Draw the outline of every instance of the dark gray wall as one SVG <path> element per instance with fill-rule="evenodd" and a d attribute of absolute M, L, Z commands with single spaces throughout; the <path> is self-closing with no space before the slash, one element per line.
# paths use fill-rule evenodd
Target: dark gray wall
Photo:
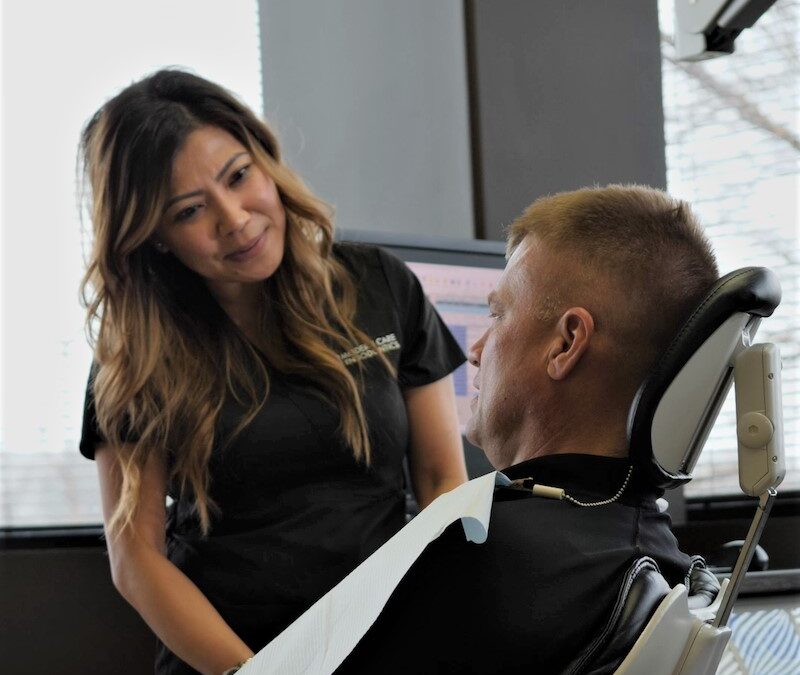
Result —
<path fill-rule="evenodd" d="M 503 238 L 502 231 L 536 196 L 598 183 L 635 182 L 665 188 L 666 181 L 657 0 L 606 0 L 599 2 L 572 0 L 467 0 L 467 23 L 470 39 L 473 158 L 477 207 L 476 222 L 486 238 Z"/>
<path fill-rule="evenodd" d="M 470 238 L 473 232 L 463 8 L 461 0 L 260 0 L 265 117 L 277 128 L 288 161 L 304 177 L 316 193 L 336 207 L 337 224 L 346 229 L 391 231 Z"/>
<path fill-rule="evenodd" d="M 121 598 L 112 585 L 105 547 L 98 546 L 90 548 L 0 550 L 0 672 L 12 675 L 84 675 L 88 674 L 142 675 L 153 674 L 155 638 L 133 609 Z"/>
<path fill-rule="evenodd" d="M 634 182 L 666 187 L 657 0 L 608 0 L 599 4 L 582 0 L 335 0 L 260 0 L 265 113 L 280 133 L 289 160 L 318 194 L 336 206 L 338 224 L 343 228 L 503 239 L 503 229 L 530 201 L 543 194 L 597 183 Z"/>

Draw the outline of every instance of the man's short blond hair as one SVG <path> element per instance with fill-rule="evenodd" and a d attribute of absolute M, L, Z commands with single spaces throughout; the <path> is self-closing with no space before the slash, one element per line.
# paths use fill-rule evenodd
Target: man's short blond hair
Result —
<path fill-rule="evenodd" d="M 668 345 L 685 319 L 718 277 L 717 263 L 709 241 L 687 203 L 673 198 L 661 190 L 635 185 L 608 185 L 555 194 L 537 199 L 510 225 L 507 249 L 509 257 L 525 238 L 532 235 L 549 251 L 572 258 L 576 264 L 559 279 L 552 279 L 552 294 L 563 307 L 582 302 L 595 302 L 605 316 L 595 317 L 601 330 L 608 330 L 626 363 L 620 365 L 638 382 Z"/>

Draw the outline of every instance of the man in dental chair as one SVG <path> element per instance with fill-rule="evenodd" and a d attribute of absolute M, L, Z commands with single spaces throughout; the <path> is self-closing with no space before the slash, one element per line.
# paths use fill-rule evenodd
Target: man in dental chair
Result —
<path fill-rule="evenodd" d="M 713 251 L 687 205 L 651 188 L 619 185 L 558 194 L 536 200 L 510 227 L 507 268 L 489 298 L 492 325 L 470 349 L 469 359 L 477 368 L 475 401 L 466 436 L 517 485 L 496 490 L 487 541 L 480 546 L 466 541 L 458 521 L 427 547 L 394 592 L 380 616 L 337 673 L 560 673 L 602 629 L 615 602 L 623 575 L 635 558 L 645 555 L 654 558 L 670 585 L 683 582 L 693 561 L 677 547 L 668 516 L 656 506 L 662 492 L 648 485 L 628 461 L 626 420 L 635 392 L 688 315 L 719 276 Z M 553 499 L 551 490 L 530 491 L 532 483 L 563 489 L 564 499 Z"/>

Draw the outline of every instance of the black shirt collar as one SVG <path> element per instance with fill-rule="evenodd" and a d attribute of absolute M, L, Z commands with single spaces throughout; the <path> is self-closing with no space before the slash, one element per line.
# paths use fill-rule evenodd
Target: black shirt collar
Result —
<path fill-rule="evenodd" d="M 630 459 L 584 454 L 558 454 L 544 456 L 521 462 L 501 471 L 510 479 L 532 478 L 538 484 L 562 488 L 569 494 L 578 499 L 606 499 L 612 497 L 624 483 L 631 464 Z M 625 503 L 660 497 L 664 492 L 644 483 L 634 469 L 625 491 L 619 501 Z"/>

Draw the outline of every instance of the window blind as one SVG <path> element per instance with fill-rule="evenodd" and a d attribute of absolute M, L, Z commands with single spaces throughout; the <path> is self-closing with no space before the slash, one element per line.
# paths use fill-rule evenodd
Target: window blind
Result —
<path fill-rule="evenodd" d="M 0 283 L 0 527 L 75 525 L 102 522 L 95 466 L 78 454 L 83 398 L 91 357 L 83 331 L 84 313 L 78 302 L 78 288 L 89 243 L 88 218 L 79 218 L 75 168 L 80 129 L 99 106 L 127 84 L 161 67 L 183 66 L 234 91 L 257 112 L 263 108 L 257 0 L 229 0 L 224 3 L 190 0 L 141 0 L 135 3 L 110 3 L 99 0 L 77 0 L 67 3 L 48 3 L 44 21 L 41 3 L 12 0 L 0 4 L 0 41 L 2 45 L 0 141 L 2 149 Z"/>
<path fill-rule="evenodd" d="M 773 316 L 763 321 L 755 341 L 777 343 L 782 356 L 783 410 L 788 475 L 780 490 L 800 489 L 800 195 L 800 1 L 784 0 L 772 6 L 755 25 L 737 37 L 735 54 L 707 61 L 679 62 L 674 58 L 672 0 L 659 0 L 662 40 L 662 68 L 668 192 L 692 204 L 715 248 L 722 274 L 744 266 L 767 266 L 779 276 L 784 298 Z M 733 394 L 732 390 L 695 469 L 695 479 L 686 486 L 687 497 L 739 494 Z"/>

